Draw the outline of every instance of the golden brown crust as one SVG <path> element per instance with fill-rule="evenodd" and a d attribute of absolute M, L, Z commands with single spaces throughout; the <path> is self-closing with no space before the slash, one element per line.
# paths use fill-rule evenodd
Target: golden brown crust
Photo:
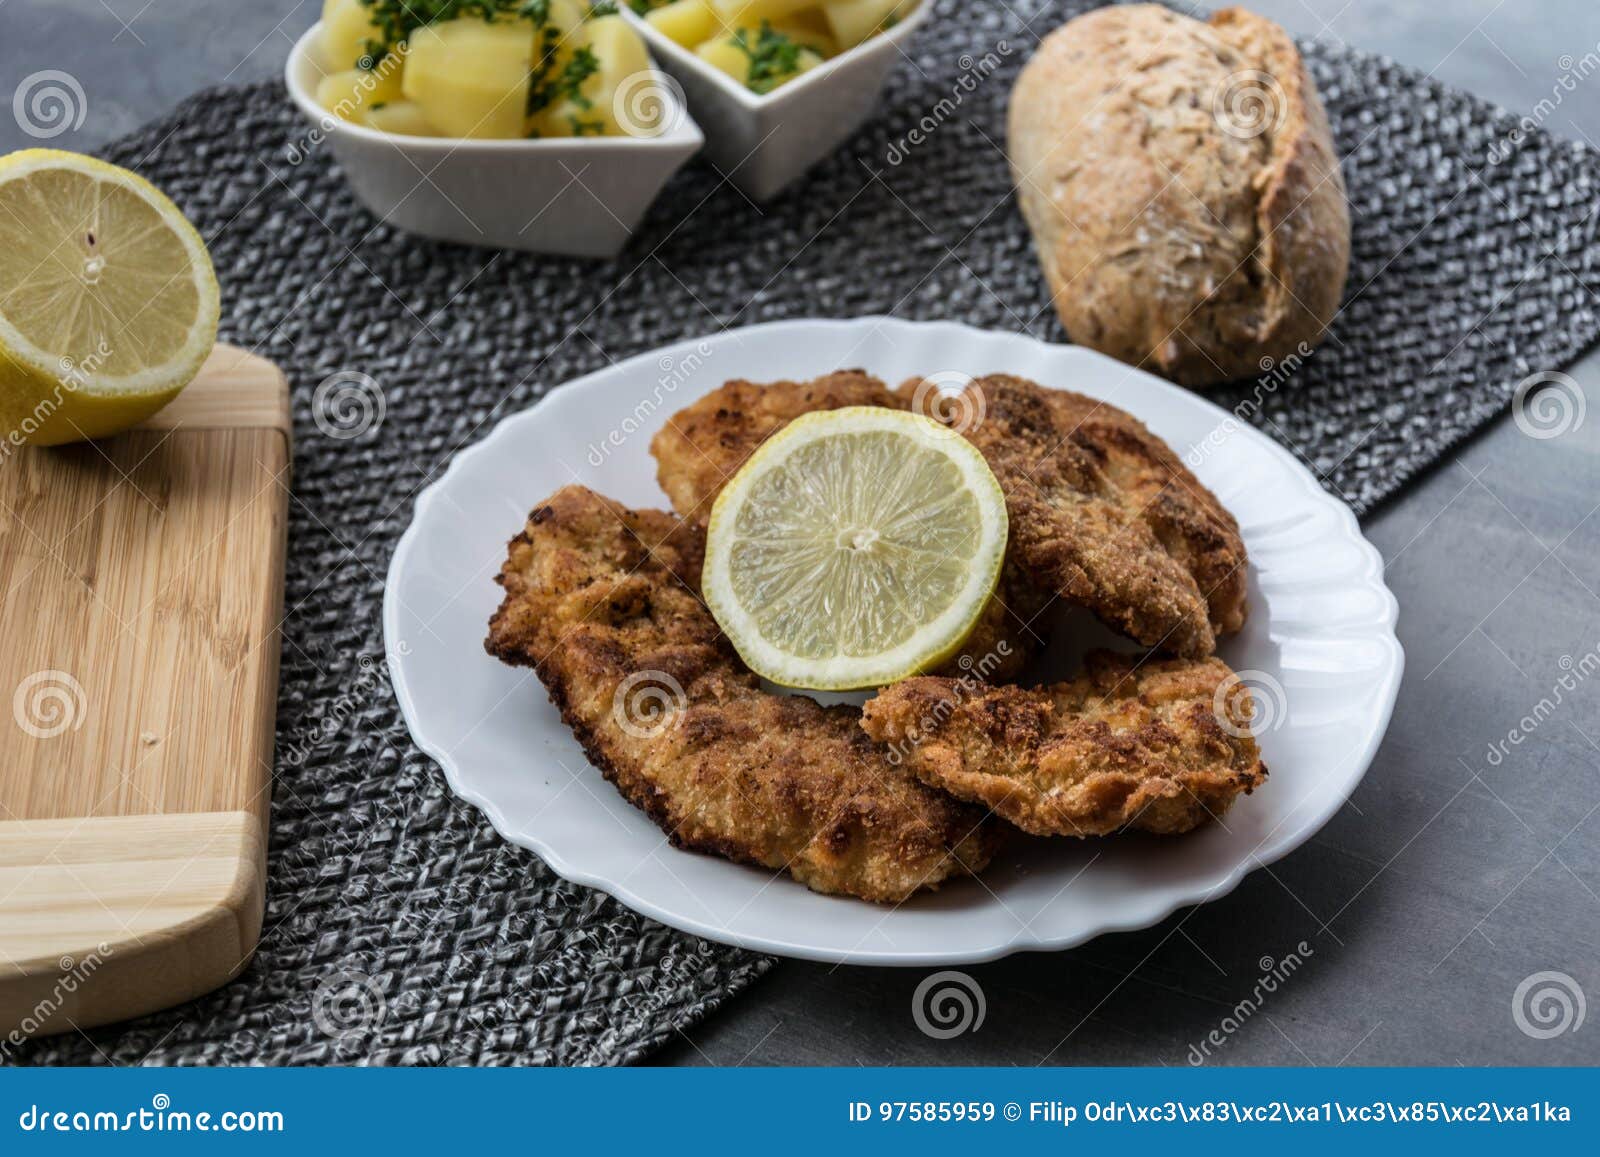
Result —
<path fill-rule="evenodd" d="M 993 687 L 977 681 L 918 677 L 887 688 L 866 704 L 861 725 L 929 783 L 987 808 L 1026 831 L 1040 835 L 1096 836 L 1128 829 L 1167 834 L 1186 832 L 1225 812 L 1238 795 L 1250 793 L 1268 774 L 1248 728 L 1248 695 L 1220 660 L 1143 660 L 1102 652 L 1090 656 L 1083 676 L 1048 688 Z"/>
<path fill-rule="evenodd" d="M 910 394 L 903 396 L 861 370 L 844 370 L 805 382 L 781 381 L 763 385 L 743 380 L 730 381 L 672 416 L 652 440 L 651 451 L 658 461 L 658 480 L 676 510 L 686 518 L 704 521 L 724 484 L 765 440 L 801 414 L 861 405 L 906 410 L 913 407 Z M 995 682 L 1014 679 L 1043 643 L 1044 625 L 1037 621 L 1047 600 L 1026 574 L 1007 563 L 999 587 L 947 672 L 953 675 L 972 672 Z"/>
<path fill-rule="evenodd" d="M 730 381 L 673 415 L 651 441 L 651 453 L 658 461 L 658 480 L 677 512 L 684 518 L 704 521 L 709 517 L 711 505 L 726 482 L 766 439 L 803 413 L 855 406 L 875 406 L 903 410 L 910 407 L 881 381 L 860 370 L 841 370 L 807 382 L 785 381 L 760 384 L 741 379 Z"/>
<path fill-rule="evenodd" d="M 1338 308 L 1348 270 L 1350 230 L 1346 195 L 1325 113 L 1294 44 L 1279 26 L 1240 9 L 1227 9 L 1203 23 L 1154 4 L 1106 7 L 1078 17 L 1047 36 L 1016 82 L 1009 112 L 1009 150 L 1021 205 L 1063 323 L 1073 340 L 1188 385 L 1203 385 L 1259 373 L 1266 358 L 1278 361 L 1318 342 Z"/>
<path fill-rule="evenodd" d="M 981 450 L 1005 493 L 1010 524 L 1010 563 L 1036 586 L 1089 609 L 1109 625 L 1147 646 L 1194 658 L 1212 653 L 1216 636 L 1239 631 L 1246 618 L 1247 555 L 1235 520 L 1161 439 L 1128 413 L 1096 399 L 1006 375 L 991 375 L 972 381 L 948 411 L 964 416 L 963 433 Z M 903 398 L 917 395 L 916 381 L 900 386 Z"/>
<path fill-rule="evenodd" d="M 678 846 L 784 871 L 816 890 L 891 903 L 987 864 L 1000 838 L 1001 826 L 985 822 L 985 813 L 924 786 L 861 732 L 857 708 L 821 706 L 809 698 L 768 694 L 739 660 L 696 594 L 703 553 L 703 530 L 659 511 L 631 511 L 582 487 L 567 487 L 533 510 L 522 533 L 513 539 L 500 577 L 506 597 L 490 622 L 487 650 L 510 664 L 533 667 L 591 760 L 625 797 L 648 814 Z"/>

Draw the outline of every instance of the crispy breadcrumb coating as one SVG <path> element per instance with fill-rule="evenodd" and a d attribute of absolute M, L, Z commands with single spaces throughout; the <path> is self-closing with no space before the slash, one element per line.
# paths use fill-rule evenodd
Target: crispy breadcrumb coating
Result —
<path fill-rule="evenodd" d="M 651 451 L 658 461 L 658 481 L 681 516 L 704 522 L 723 486 L 764 441 L 801 414 L 854 406 L 874 406 L 905 411 L 912 408 L 912 398 L 895 393 L 879 380 L 859 370 L 842 370 L 807 382 L 781 381 L 763 385 L 743 380 L 730 381 L 672 416 L 652 440 Z M 1014 679 L 1043 644 L 1046 628 L 1039 615 L 1049 599 L 1008 560 L 995 595 L 989 600 L 957 656 L 943 671 L 953 675 L 970 672 L 999 683 Z"/>
<path fill-rule="evenodd" d="M 955 415 L 962 433 L 982 451 L 1006 496 L 1011 536 L 1010 565 L 1046 591 L 1093 611 L 1102 621 L 1146 646 L 1197 659 L 1213 653 L 1216 637 L 1241 630 L 1246 616 L 1247 557 L 1236 521 L 1162 440 L 1131 415 L 1102 401 L 1007 375 L 991 375 L 971 381 L 956 401 L 930 405 L 933 395 L 913 380 L 899 387 L 902 398 L 918 398 L 934 417 Z"/>
<path fill-rule="evenodd" d="M 1224 813 L 1238 795 L 1250 793 L 1268 774 L 1249 730 L 1249 693 L 1221 660 L 1153 660 L 1102 652 L 1089 655 L 1084 673 L 1072 681 L 1044 688 L 997 687 L 974 681 L 919 676 L 888 687 L 865 705 L 862 726 L 929 784 L 987 808 L 1024 830 L 1037 835 L 1097 836 L 1128 829 L 1168 834 L 1188 831 Z"/>
<path fill-rule="evenodd" d="M 703 529 L 662 512 L 631 510 L 575 485 L 559 491 L 532 511 L 499 576 L 506 595 L 490 623 L 487 650 L 509 664 L 533 667 L 590 759 L 627 799 L 647 813 L 677 846 L 782 871 L 818 891 L 892 903 L 988 864 L 1004 828 L 976 808 L 923 785 L 862 732 L 858 708 L 821 706 L 810 698 L 767 693 L 733 651 L 697 594 L 704 549 Z"/>

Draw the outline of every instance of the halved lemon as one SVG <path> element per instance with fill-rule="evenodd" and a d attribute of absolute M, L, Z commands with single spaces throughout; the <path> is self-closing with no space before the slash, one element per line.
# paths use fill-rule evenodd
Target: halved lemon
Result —
<path fill-rule="evenodd" d="M 102 436 L 134 425 L 165 405 L 193 379 L 216 339 L 220 294 L 204 241 L 176 206 L 150 183 L 123 169 L 83 155 L 43 149 L 20 151 L 0 159 L 0 439 L 44 445 Z"/>
<path fill-rule="evenodd" d="M 874 407 L 850 407 L 800 416 L 763 444 L 727 484 L 712 508 L 702 586 L 710 610 L 749 667 L 775 683 L 798 688 L 837 690 L 877 687 L 935 667 L 956 654 L 995 590 L 1009 533 L 1003 493 L 977 448 L 927 417 Z"/>

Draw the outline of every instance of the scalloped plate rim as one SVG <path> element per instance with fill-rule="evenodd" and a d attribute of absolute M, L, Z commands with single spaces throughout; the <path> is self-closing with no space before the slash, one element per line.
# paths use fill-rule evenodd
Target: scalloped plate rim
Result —
<path fill-rule="evenodd" d="M 904 967 L 986 963 L 1023 951 L 1059 951 L 1078 946 L 1107 933 L 1139 930 L 1157 924 L 1181 908 L 1220 899 L 1234 890 L 1249 872 L 1276 862 L 1314 836 L 1350 797 L 1367 773 L 1391 721 L 1404 667 L 1404 652 L 1395 633 L 1399 604 L 1383 580 L 1384 564 L 1379 551 L 1366 539 L 1352 510 L 1322 488 L 1294 455 L 1254 427 L 1240 422 L 1236 432 L 1277 459 L 1299 481 L 1311 504 L 1333 511 L 1342 537 L 1359 547 L 1366 564 L 1350 585 L 1376 591 L 1384 598 L 1384 619 L 1363 634 L 1383 644 L 1388 655 L 1379 691 L 1380 704 L 1345 789 L 1329 792 L 1316 809 L 1291 832 L 1264 845 L 1217 877 L 1194 880 L 1189 888 L 1171 886 L 1155 889 L 1150 903 L 1115 918 L 1104 916 L 1091 928 L 1059 935 L 1038 934 L 943 949 L 842 951 L 826 945 L 744 933 L 659 904 L 606 872 L 586 870 L 550 842 L 511 823 L 494 799 L 469 785 L 454 755 L 427 733 L 402 662 L 390 665 L 391 685 L 414 743 L 441 767 L 452 792 L 481 811 L 501 837 L 536 854 L 561 878 L 605 892 L 635 912 L 692 935 L 746 949 L 821 962 Z M 417 495 L 412 519 L 397 544 L 386 575 L 383 620 L 386 651 L 400 635 L 396 589 L 420 538 L 427 513 L 466 463 L 513 436 L 516 430 L 560 409 L 587 387 L 678 351 L 729 340 L 740 341 L 776 331 L 821 326 L 900 328 L 1035 346 L 1048 355 L 1066 354 L 1102 363 L 1119 374 L 1134 375 L 1210 411 L 1219 422 L 1232 416 L 1207 398 L 1080 346 L 1049 343 L 1027 335 L 980 329 L 949 320 L 915 321 L 878 315 L 856 317 L 784 319 L 724 330 L 710 337 L 691 337 L 637 354 L 555 387 L 523 410 L 504 416 L 484 438 L 454 454 L 444 473 Z M 543 691 L 532 672 L 519 672 L 532 688 Z"/>

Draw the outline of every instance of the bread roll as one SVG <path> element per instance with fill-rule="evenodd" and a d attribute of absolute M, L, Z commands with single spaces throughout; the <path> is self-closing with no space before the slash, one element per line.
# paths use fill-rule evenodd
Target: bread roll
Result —
<path fill-rule="evenodd" d="M 1292 40 L 1277 25 L 1238 8 L 1220 11 L 1207 24 L 1151 4 L 1104 8 L 1072 20 L 1045 39 L 1016 82 L 1009 109 L 1009 152 L 1022 208 L 1063 324 L 1072 340 L 1194 387 L 1251 375 L 1320 339 L 1339 306 L 1348 268 L 1350 213 L 1325 113 Z"/>

